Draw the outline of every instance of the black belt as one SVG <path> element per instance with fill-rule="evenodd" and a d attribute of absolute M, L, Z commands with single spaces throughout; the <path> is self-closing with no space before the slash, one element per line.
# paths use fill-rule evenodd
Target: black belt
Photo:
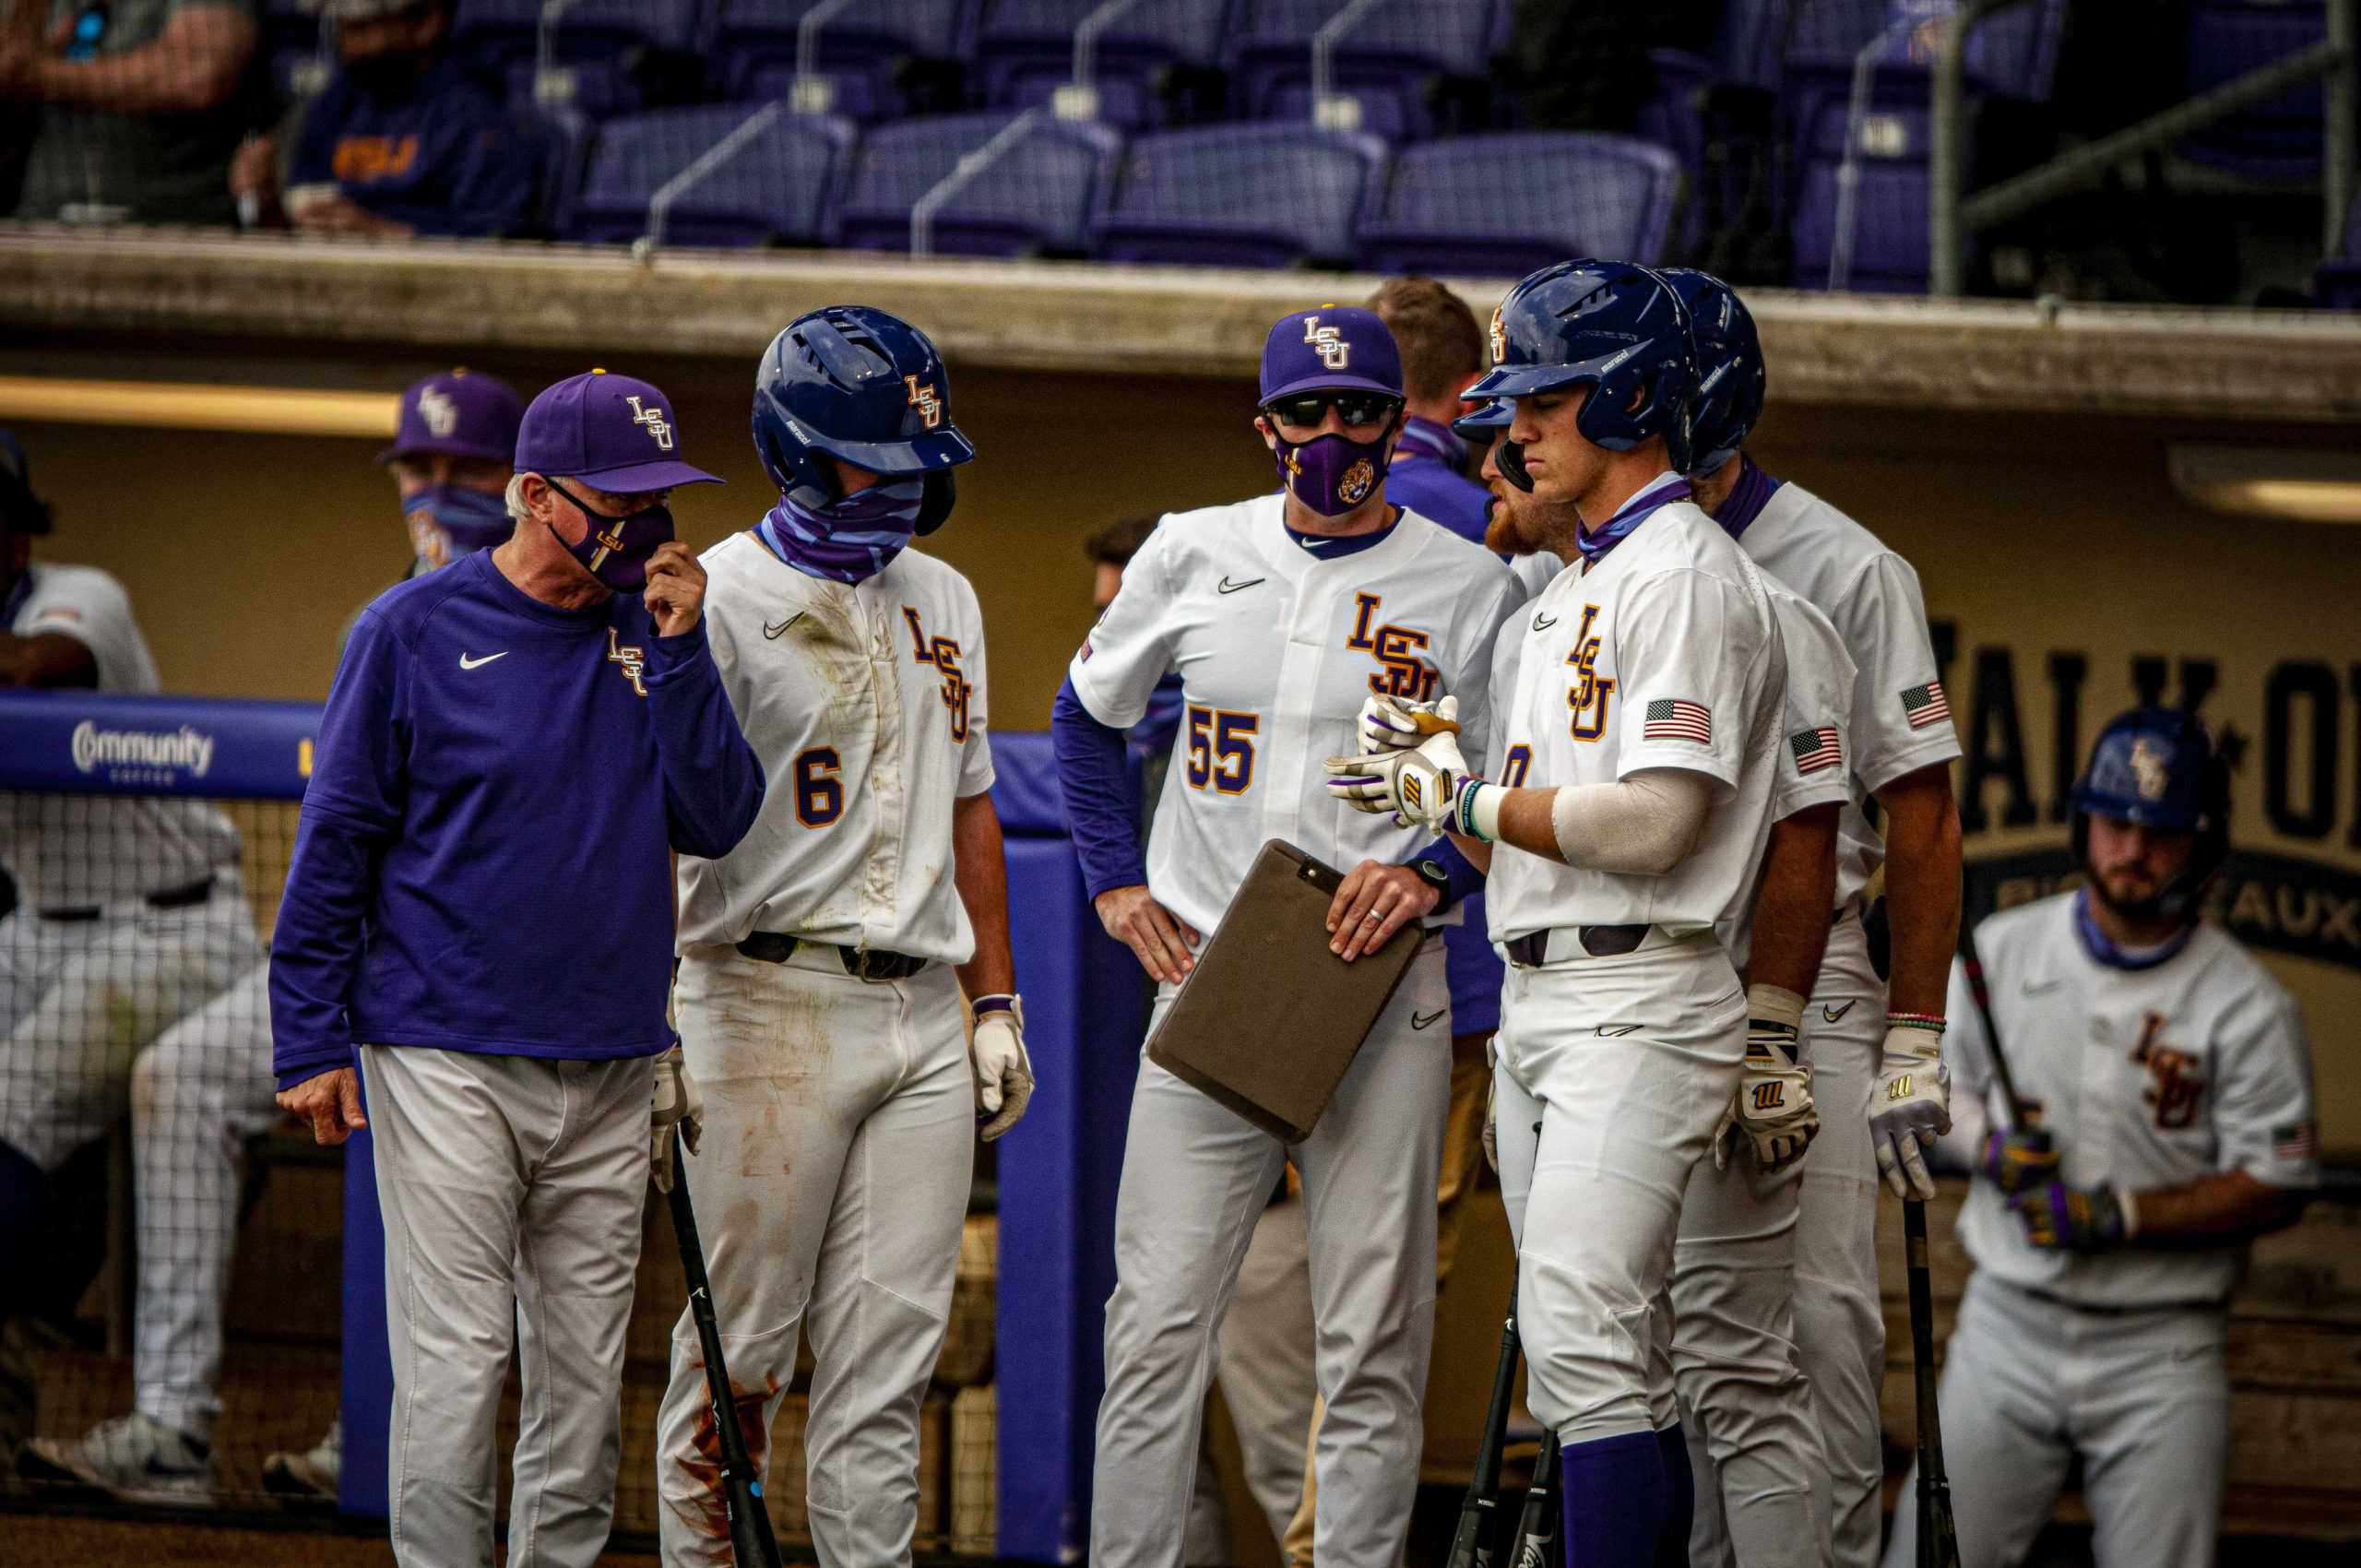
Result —
<path fill-rule="evenodd" d="M 835 948 L 847 973 L 864 981 L 888 981 L 908 979 L 922 970 L 931 960 L 919 956 L 838 944 Z M 735 944 L 737 951 L 748 958 L 772 964 L 784 963 L 805 941 L 793 935 L 770 932 L 756 932 Z"/>
<path fill-rule="evenodd" d="M 1573 928 L 1584 951 L 1592 956 L 1618 956 L 1634 951 L 1643 944 L 1652 927 L 1646 923 L 1618 925 L 1588 925 Z M 1508 960 L 1522 967 L 1540 967 L 1549 961 L 1548 950 L 1551 930 L 1544 929 L 1507 942 L 1504 946 Z"/>
<path fill-rule="evenodd" d="M 2003 1280 L 2007 1288 L 2041 1302 L 2088 1315 L 2113 1318 L 2141 1316 L 2167 1313 L 2197 1312 L 2219 1314 L 2226 1312 L 2227 1302 L 2224 1301 L 2180 1301 L 2143 1303 L 2094 1303 L 2076 1301 L 2045 1290 Z"/>
<path fill-rule="evenodd" d="M 210 874 L 197 881 L 179 887 L 144 895 L 141 902 L 153 909 L 169 909 L 199 905 L 208 900 L 212 893 L 215 879 Z M 103 906 L 84 906 L 42 909 L 38 911 L 40 919 L 61 922 L 92 921 L 100 919 L 107 912 Z"/>

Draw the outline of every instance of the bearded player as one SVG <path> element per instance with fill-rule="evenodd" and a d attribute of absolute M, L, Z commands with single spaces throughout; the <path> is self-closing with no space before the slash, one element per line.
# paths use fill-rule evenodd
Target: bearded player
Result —
<path fill-rule="evenodd" d="M 2309 1049 L 2296 1003 L 2233 938 L 2200 919 L 2204 892 L 2229 852 L 2229 771 L 2201 724 L 2182 712 L 2149 707 L 2118 716 L 2102 731 L 2073 796 L 2073 842 L 2085 886 L 1992 915 L 1972 935 L 1988 986 L 1992 1028 L 1978 1015 L 1964 965 L 1951 976 L 1962 1114 L 1944 1148 L 1975 1171 L 1959 1233 L 1975 1266 L 1947 1347 L 1940 1394 L 1944 1443 L 1964 1568 L 1999 1568 L 2024 1559 L 2078 1457 L 2098 1568 L 2203 1568 L 2216 1560 L 2220 1505 L 2230 1445 L 2225 1305 L 2254 1239 L 2293 1223 L 2319 1175 Z M 1913 1510 L 1899 1508 L 1885 1565 L 1910 1568 L 1917 1543 Z M 1996 1068 L 2005 1059 L 2019 1103 L 2011 1107 Z"/>
<path fill-rule="evenodd" d="M 1514 600 L 1511 575 L 1481 548 L 1388 501 L 1384 481 L 1403 415 L 1402 367 L 1392 333 L 1367 310 L 1326 306 L 1281 318 L 1264 349 L 1257 426 L 1284 481 L 1279 494 L 1168 517 L 1128 567 L 1121 590 L 1071 666 L 1053 719 L 1062 784 L 1087 884 L 1102 921 L 1157 983 L 1161 1017 L 1265 839 L 1283 838 L 1332 865 L 1382 859 L 1367 917 L 1331 944 L 1356 952 L 1434 910 L 1455 852 L 1421 857 L 1423 873 L 1394 865 L 1434 837 L 1356 814 L 1324 790 L 1318 759 L 1352 746 L 1361 704 L 1375 693 L 1430 699 L 1438 688 L 1479 693 L 1493 632 Z M 1450 1067 L 1449 998 L 1441 942 L 1429 939 L 1309 1138 L 1289 1147 L 1152 1063 L 1142 1063 L 1133 1103 L 1116 1221 L 1118 1286 L 1107 1307 L 1107 1389 L 1099 1412 L 1090 1560 L 1101 1568 L 1178 1567 L 1215 1345 L 1256 1215 L 1291 1158 L 1303 1179 L 1319 1390 L 1326 1404 L 1315 1444 L 1317 1561 L 1341 1568 L 1390 1568 L 1401 1548 L 1416 1488 L 1434 1290 L 1435 1193 Z M 1168 775 L 1144 864 L 1120 744 L 1168 670 L 1183 678 L 1185 755 Z M 1462 719 L 1480 738 L 1486 718 L 1480 695 Z"/>
<path fill-rule="evenodd" d="M 712 1292 L 750 1450 L 762 1456 L 807 1334 L 815 1358 L 805 1443 L 809 1523 L 820 1562 L 851 1568 L 909 1562 L 919 1504 L 919 1406 L 944 1338 L 978 1131 L 995 1140 L 1021 1118 L 1033 1088 L 1009 944 L 1003 838 L 991 801 L 982 615 L 965 577 L 911 545 L 950 517 L 954 469 L 975 453 L 952 420 L 949 380 L 927 336 L 882 310 L 827 307 L 789 323 L 763 356 L 754 401 L 755 444 L 781 501 L 760 523 L 706 552 L 708 632 L 727 692 L 775 787 L 745 839 L 719 860 L 681 860 L 677 1015 L 686 1056 L 706 1096 L 703 1151 L 686 1169 L 705 1229 Z M 670 1381 L 658 1419 L 659 1533 L 667 1563 L 729 1562 L 730 1538 L 698 1338 L 685 1310 L 674 1330 Z M 962 995 L 977 1018 L 970 1044 Z"/>

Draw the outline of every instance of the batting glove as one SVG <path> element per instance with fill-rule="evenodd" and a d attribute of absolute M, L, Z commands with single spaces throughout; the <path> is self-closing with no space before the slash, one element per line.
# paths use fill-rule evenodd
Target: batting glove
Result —
<path fill-rule="evenodd" d="M 1940 1059 L 1940 1029 L 1894 1023 L 1886 1032 L 1877 1089 L 1871 1099 L 1870 1124 L 1877 1162 L 1890 1190 L 1904 1200 L 1927 1201 L 1934 1198 L 1936 1188 L 1923 1152 L 1952 1126 L 1948 1102 L 1949 1071 Z"/>
<path fill-rule="evenodd" d="M 1757 1016 L 1749 1019 L 1746 1054 L 1738 1090 L 1717 1126 L 1712 1148 L 1716 1170 L 1726 1167 L 1732 1128 L 1741 1131 L 1751 1141 L 1757 1164 L 1767 1173 L 1775 1173 L 1801 1158 L 1821 1127 L 1810 1088 L 1811 1069 L 1797 1061 L 1798 1028 L 1795 1023 Z"/>
<path fill-rule="evenodd" d="M 1035 1089 L 1035 1079 L 1022 1037 L 1024 1023 L 1021 998 L 1010 993 L 979 997 L 973 1004 L 976 1015 L 970 1047 L 971 1067 L 974 1075 L 978 1121 L 981 1122 L 980 1136 L 985 1143 L 996 1140 L 1021 1121 Z"/>
<path fill-rule="evenodd" d="M 1985 1136 L 1976 1161 L 1976 1170 L 2004 1194 L 2013 1194 L 2056 1182 L 2061 1158 L 2054 1147 L 2050 1133 L 2046 1128 L 2031 1127 L 2011 1131 L 1990 1130 Z"/>
<path fill-rule="evenodd" d="M 1453 733 L 1439 731 L 1414 748 L 1350 757 L 1330 757 L 1325 762 L 1330 794 L 1364 813 L 1393 815 L 1397 826 L 1417 826 L 1435 833 L 1455 825 L 1454 802 L 1459 788 L 1470 773 Z"/>
<path fill-rule="evenodd" d="M 2129 1198 L 2106 1186 L 2084 1190 L 2054 1182 L 2019 1194 L 2011 1202 L 2031 1245 L 2036 1249 L 2087 1253 L 2107 1251 L 2125 1243 L 2136 1231 L 2136 1211 Z"/>
<path fill-rule="evenodd" d="M 1433 733 L 1458 733 L 1456 696 L 1447 695 L 1436 702 L 1410 702 L 1389 695 L 1373 695 L 1364 700 L 1359 718 L 1359 731 L 1365 754 L 1416 748 Z"/>
<path fill-rule="evenodd" d="M 701 1140 L 703 1099 L 700 1088 L 687 1068 L 682 1049 L 678 1043 L 657 1059 L 652 1099 L 651 1127 L 651 1178 L 658 1190 L 670 1194 L 675 1179 L 673 1134 L 676 1125 L 691 1154 L 696 1153 Z"/>

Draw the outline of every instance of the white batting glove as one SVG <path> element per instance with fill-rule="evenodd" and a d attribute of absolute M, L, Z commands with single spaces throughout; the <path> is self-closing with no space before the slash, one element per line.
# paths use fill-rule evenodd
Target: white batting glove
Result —
<path fill-rule="evenodd" d="M 1364 754 L 1415 748 L 1432 733 L 1458 733 L 1456 696 L 1447 695 L 1436 702 L 1410 702 L 1390 695 L 1370 695 L 1362 705 L 1358 723 Z"/>
<path fill-rule="evenodd" d="M 660 1192 L 670 1193 L 675 1179 L 673 1134 L 676 1124 L 692 1155 L 697 1150 L 701 1140 L 703 1099 L 700 1088 L 687 1068 L 682 1048 L 677 1044 L 657 1059 L 651 1111 L 651 1178 Z"/>
<path fill-rule="evenodd" d="M 1764 1172 L 1775 1173 L 1801 1158 L 1821 1127 L 1810 1088 L 1811 1068 L 1796 1061 L 1798 1032 L 1796 1024 L 1752 1016 L 1748 1025 L 1747 1050 L 1739 1087 L 1715 1132 L 1713 1146 L 1715 1170 L 1726 1167 L 1731 1132 L 1734 1127 L 1751 1141 L 1755 1160 Z"/>
<path fill-rule="evenodd" d="M 1437 732 L 1414 748 L 1325 760 L 1330 793 L 1358 810 L 1373 814 L 1392 814 L 1397 826 L 1418 826 L 1439 832 L 1453 822 L 1454 799 L 1461 783 L 1470 773 L 1453 732 Z"/>
<path fill-rule="evenodd" d="M 1886 1033 L 1877 1088 L 1871 1100 L 1871 1135 L 1880 1170 L 1893 1194 L 1905 1200 L 1930 1201 L 1937 1193 L 1923 1151 L 1952 1127 L 1948 1100 L 1949 1070 L 1940 1059 L 1940 1030 L 1893 1023 Z"/>
<path fill-rule="evenodd" d="M 975 998 L 976 1016 L 969 1048 L 981 1140 L 995 1141 L 1021 1121 L 1035 1089 L 1035 1079 L 1022 1037 L 1024 1022 L 1021 998 L 1011 993 Z M 987 1005 L 1005 1002 L 1005 1006 Z"/>

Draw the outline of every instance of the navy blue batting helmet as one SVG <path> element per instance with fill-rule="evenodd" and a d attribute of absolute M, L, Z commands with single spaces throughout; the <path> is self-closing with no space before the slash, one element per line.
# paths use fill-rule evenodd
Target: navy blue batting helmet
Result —
<path fill-rule="evenodd" d="M 1489 344 L 1495 367 L 1461 394 L 1465 401 L 1513 398 L 1587 383 L 1593 389 L 1576 422 L 1584 438 L 1608 450 L 1628 451 L 1653 436 L 1664 436 L 1675 469 L 1687 471 L 1691 449 L 1691 401 L 1699 377 L 1686 307 L 1664 276 L 1636 264 L 1580 258 L 1531 273 L 1512 290 L 1492 315 Z"/>
<path fill-rule="evenodd" d="M 974 458 L 975 447 L 952 422 L 948 376 L 940 355 L 927 335 L 886 312 L 865 306 L 831 306 L 801 315 L 779 332 L 761 359 L 753 401 L 753 434 L 765 467 L 783 493 L 813 509 L 840 499 L 836 479 L 820 453 L 888 478 L 925 477 L 927 496 L 917 531 L 930 533 L 948 517 L 955 493 L 949 469 Z"/>
<path fill-rule="evenodd" d="M 1736 291 L 1716 277 L 1692 268 L 1667 268 L 1663 274 L 1689 311 L 1700 378 L 1692 420 L 1693 473 L 1709 474 L 1718 470 L 1736 454 L 1762 413 L 1767 387 L 1767 374 L 1752 316 Z"/>
<path fill-rule="evenodd" d="M 2162 831 L 2192 833 L 2197 844 L 2187 869 L 2165 888 L 2162 903 L 2167 913 L 2184 909 L 2227 857 L 2230 802 L 2228 767 L 2201 723 L 2191 714 L 2161 707 L 2144 707 L 2119 715 L 2103 729 L 2072 797 L 2074 853 L 2079 862 L 2085 857 L 2088 817 L 2094 815 Z"/>
<path fill-rule="evenodd" d="M 1465 439 L 1482 441 L 1490 439 L 1513 423 L 1514 409 L 1513 399 L 1498 398 L 1477 404 L 1453 421 L 1452 429 Z"/>

